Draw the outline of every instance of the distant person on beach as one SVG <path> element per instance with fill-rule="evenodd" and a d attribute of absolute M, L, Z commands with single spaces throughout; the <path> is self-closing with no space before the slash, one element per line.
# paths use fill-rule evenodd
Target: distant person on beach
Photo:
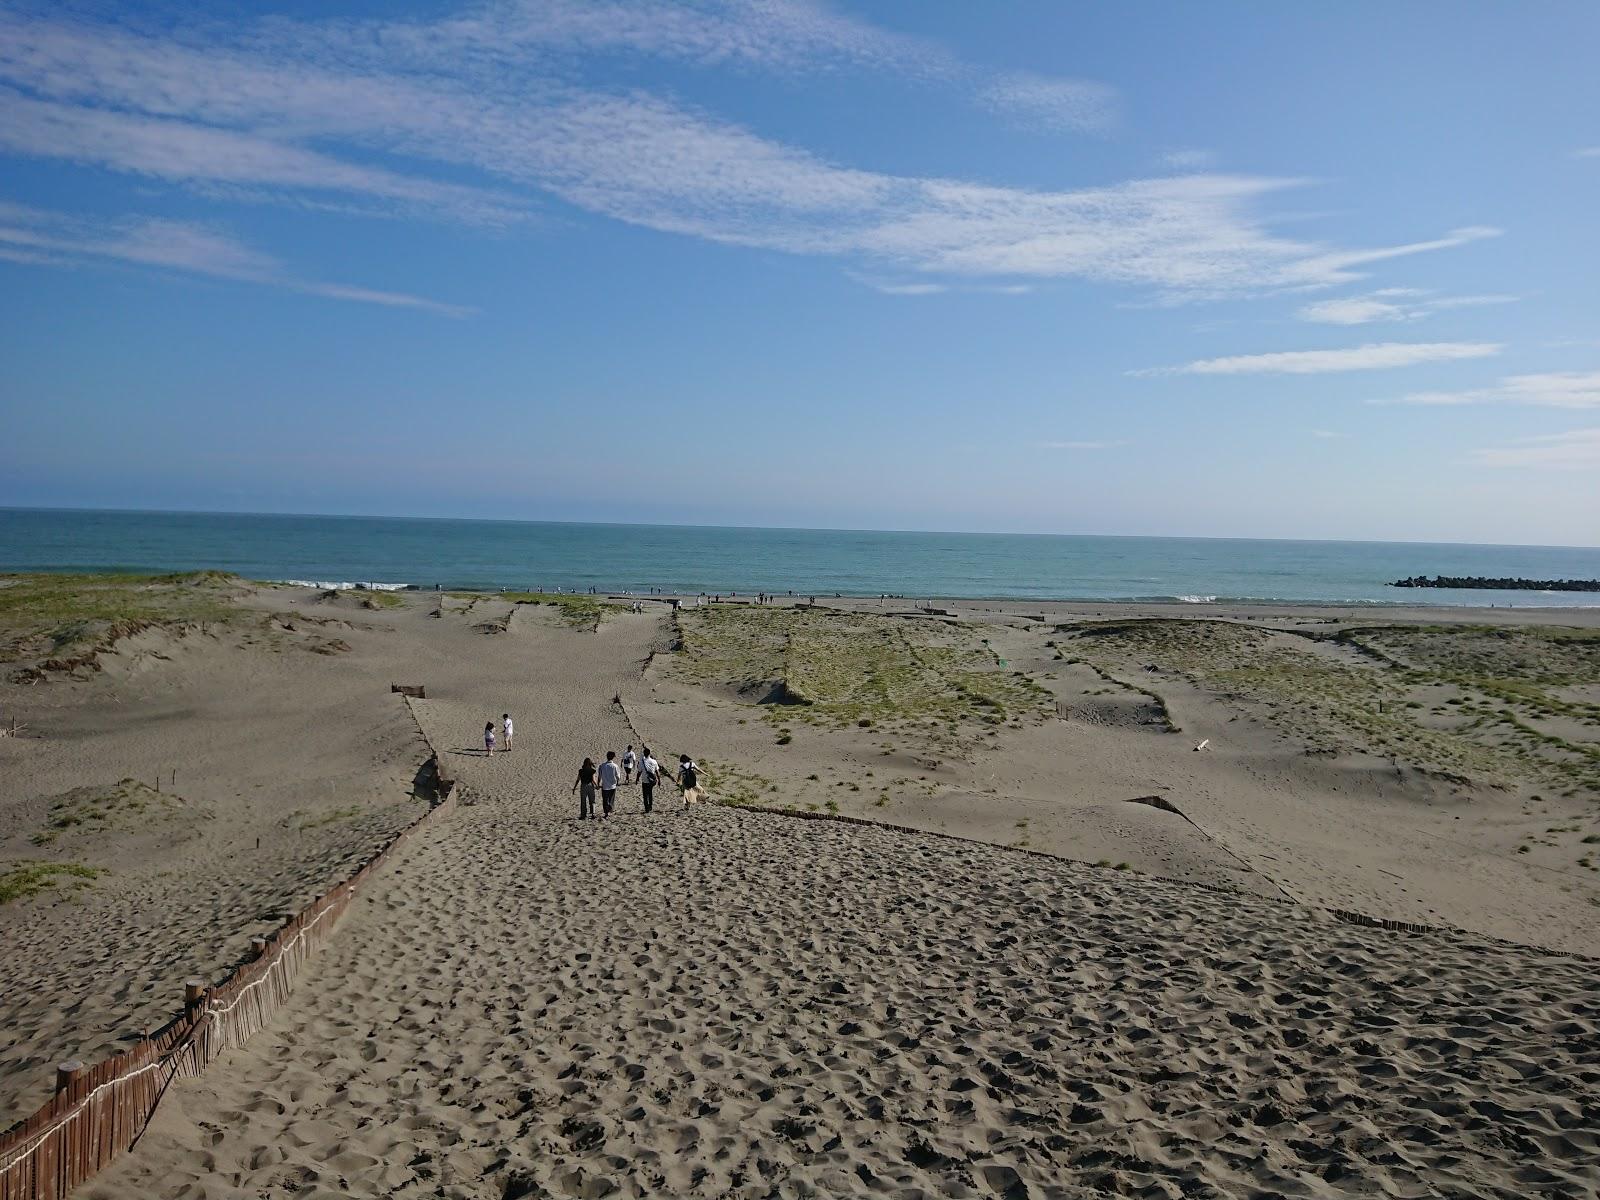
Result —
<path fill-rule="evenodd" d="M 682 754 L 679 761 L 679 769 L 676 781 L 682 793 L 685 808 L 695 803 L 700 802 L 702 798 L 699 786 L 699 769 L 690 756 Z"/>
<path fill-rule="evenodd" d="M 661 772 L 660 764 L 654 757 L 648 746 L 642 748 L 642 756 L 639 766 L 639 779 L 642 796 L 644 813 L 653 812 L 653 794 Z"/>
<path fill-rule="evenodd" d="M 615 751 L 607 751 L 605 761 L 599 766 L 599 781 L 602 803 L 602 816 L 609 819 L 613 814 L 617 789 L 620 781 L 620 770 L 617 764 Z"/>
<path fill-rule="evenodd" d="M 486 755 L 492 755 L 495 747 L 495 733 L 493 720 L 486 723 L 484 734 L 485 751 Z"/>
<path fill-rule="evenodd" d="M 513 744 L 514 728 L 513 721 L 509 714 L 503 714 L 502 718 L 503 748 L 504 752 L 510 752 Z"/>
<path fill-rule="evenodd" d="M 590 819 L 594 817 L 596 767 L 592 760 L 586 757 L 580 767 L 572 790 L 578 793 L 580 801 L 579 819 Z"/>
<path fill-rule="evenodd" d="M 624 783 L 632 783 L 636 760 L 636 756 L 633 748 L 630 743 L 624 752 L 621 762 L 624 774 Z"/>

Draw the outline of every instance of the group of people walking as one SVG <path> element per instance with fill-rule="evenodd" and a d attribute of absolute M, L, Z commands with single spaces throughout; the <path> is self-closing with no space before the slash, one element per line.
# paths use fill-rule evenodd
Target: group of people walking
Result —
<path fill-rule="evenodd" d="M 597 765 L 591 757 L 585 757 L 571 790 L 579 796 L 579 819 L 594 819 L 597 792 L 601 807 L 600 818 L 613 816 L 619 787 L 637 784 L 640 789 L 644 813 L 653 813 L 655 790 L 663 777 L 669 779 L 679 788 L 685 808 L 701 801 L 700 769 L 688 754 L 679 755 L 676 773 L 664 767 L 646 746 L 637 755 L 631 743 L 619 758 L 615 751 L 607 751 L 604 760 Z M 510 714 L 502 714 L 498 739 L 494 720 L 487 721 L 484 730 L 485 755 L 492 756 L 498 747 L 505 753 L 513 749 L 514 723 Z"/>
<path fill-rule="evenodd" d="M 614 814 L 618 788 L 637 782 L 640 789 L 644 813 L 653 813 L 655 789 L 663 777 L 669 778 L 679 788 L 685 808 L 701 800 L 700 769 L 688 754 L 680 755 L 676 774 L 665 768 L 646 746 L 637 756 L 631 743 L 619 760 L 615 751 L 607 751 L 604 760 L 597 765 L 587 756 L 578 770 L 572 789 L 579 797 L 579 819 L 595 819 L 596 791 L 600 800 L 600 819 L 610 818 Z"/>

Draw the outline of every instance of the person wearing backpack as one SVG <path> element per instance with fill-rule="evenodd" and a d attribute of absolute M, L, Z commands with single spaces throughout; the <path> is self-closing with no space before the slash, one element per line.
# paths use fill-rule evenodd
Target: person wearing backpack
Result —
<path fill-rule="evenodd" d="M 650 814 L 653 810 L 653 793 L 661 772 L 661 765 L 654 757 L 648 746 L 642 748 L 642 755 L 639 765 L 639 779 L 643 802 L 643 811 Z"/>
<path fill-rule="evenodd" d="M 624 774 L 623 780 L 624 784 L 633 782 L 633 775 L 637 761 L 633 746 L 629 744 L 624 753 L 621 761 Z"/>
<path fill-rule="evenodd" d="M 699 770 L 689 755 L 682 754 L 679 761 L 679 769 L 676 781 L 683 795 L 685 808 L 702 800 L 698 778 Z"/>

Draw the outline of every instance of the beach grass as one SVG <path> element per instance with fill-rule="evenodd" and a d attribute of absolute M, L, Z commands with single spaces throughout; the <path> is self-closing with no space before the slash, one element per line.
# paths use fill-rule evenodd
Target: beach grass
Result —
<path fill-rule="evenodd" d="M 784 736 L 791 724 L 869 730 L 904 741 L 951 746 L 1008 723 L 1038 721 L 1055 714 L 1051 694 L 1023 673 L 1000 669 L 996 658 L 971 627 L 908 621 L 828 609 L 712 605 L 679 613 L 678 626 L 683 646 L 676 665 L 687 679 L 732 688 L 745 703 L 764 704 L 767 718 Z"/>
<path fill-rule="evenodd" d="M 16 661 L 33 657 L 59 657 L 93 652 L 111 638 L 151 626 L 227 621 L 239 613 L 230 600 L 244 582 L 223 572 L 203 571 L 167 575 L 103 574 L 0 574 L 0 661 Z"/>
<path fill-rule="evenodd" d="M 37 895 L 57 887 L 69 887 L 75 890 L 102 874 L 104 870 L 76 863 L 38 862 L 19 862 L 0 869 L 0 904 Z"/>
<path fill-rule="evenodd" d="M 499 594 L 498 598 L 517 604 L 547 605 L 554 607 L 565 622 L 575 628 L 594 631 L 608 613 L 625 611 L 625 605 L 605 601 L 593 595 L 583 594 L 526 592 L 506 592 Z"/>
<path fill-rule="evenodd" d="M 1514 629 L 1472 625 L 1370 625 L 1324 634 L 1282 632 L 1220 620 L 1143 618 L 1082 623 L 1061 628 L 1063 646 L 1098 670 L 1134 671 L 1152 665 L 1178 672 L 1197 685 L 1261 709 L 1279 729 L 1304 739 L 1313 750 L 1374 754 L 1494 784 L 1552 781 L 1600 793 L 1600 705 L 1554 694 L 1554 689 L 1600 685 L 1600 636 L 1589 630 L 1539 627 Z M 1451 713 L 1443 728 L 1425 719 Z"/>
<path fill-rule="evenodd" d="M 177 819 L 206 819 L 211 813 L 187 803 L 171 792 L 162 792 L 140 780 L 126 778 L 108 787 L 86 787 L 74 789 L 52 800 L 47 826 L 29 839 L 36 845 L 50 845 L 64 835 L 96 834 L 117 826 L 146 825 Z"/>

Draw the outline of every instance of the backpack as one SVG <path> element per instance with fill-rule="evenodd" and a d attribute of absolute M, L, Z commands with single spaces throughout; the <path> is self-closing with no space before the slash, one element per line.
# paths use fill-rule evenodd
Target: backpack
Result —
<path fill-rule="evenodd" d="M 685 790 L 697 787 L 697 772 L 691 765 L 682 769 L 680 773 L 680 786 Z"/>

